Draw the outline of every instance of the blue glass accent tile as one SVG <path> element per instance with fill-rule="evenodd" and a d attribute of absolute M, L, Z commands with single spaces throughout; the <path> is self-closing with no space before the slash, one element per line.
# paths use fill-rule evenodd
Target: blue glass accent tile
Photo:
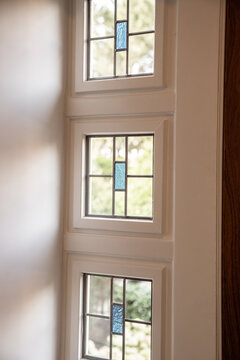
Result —
<path fill-rule="evenodd" d="M 120 22 L 116 23 L 116 50 L 123 50 L 127 49 L 127 23 L 125 20 L 124 22 Z"/>
<path fill-rule="evenodd" d="M 126 164 L 124 163 L 115 163 L 115 190 L 125 190 L 125 182 Z"/>
<path fill-rule="evenodd" d="M 112 332 L 118 334 L 122 335 L 123 333 L 123 306 L 121 305 L 113 304 L 112 307 Z"/>

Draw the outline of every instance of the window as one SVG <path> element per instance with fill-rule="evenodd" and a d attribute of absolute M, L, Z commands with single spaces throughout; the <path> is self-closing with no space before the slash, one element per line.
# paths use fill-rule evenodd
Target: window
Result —
<path fill-rule="evenodd" d="M 154 74 L 154 53 L 155 31 L 155 0 L 88 0 L 88 26 L 87 53 L 88 63 L 87 80 L 103 78 L 123 77 L 149 75 Z"/>
<path fill-rule="evenodd" d="M 83 119 L 72 122 L 71 126 L 72 140 L 71 157 L 72 161 L 70 170 L 71 174 L 72 190 L 70 199 L 71 203 L 70 222 L 73 229 L 95 229 L 107 231 L 123 231 L 123 221 L 124 223 L 124 231 L 136 233 L 159 234 L 162 230 L 163 168 L 163 163 L 165 147 L 164 142 L 164 133 L 167 129 L 167 123 L 164 117 L 147 118 L 142 117 L 129 120 L 118 118 L 87 121 Z M 120 177 L 116 181 L 114 180 L 119 173 Z M 115 151 L 112 150 L 115 142 Z"/>
<path fill-rule="evenodd" d="M 164 87 L 163 80 L 164 16 L 164 0 L 74 0 L 76 7 L 76 19 L 73 23 L 75 27 L 74 32 L 75 37 L 74 56 L 75 69 L 74 73 L 75 93 L 83 92 L 117 90 L 147 88 L 160 88 Z M 158 19 L 155 23 L 155 18 Z"/>
<path fill-rule="evenodd" d="M 130 135 L 109 135 L 87 136 L 86 141 L 87 150 L 86 169 L 86 216 L 95 216 L 121 218 L 133 218 L 151 220 L 153 211 L 152 207 L 153 201 L 153 134 L 132 134 Z"/>
<path fill-rule="evenodd" d="M 151 360 L 152 304 L 152 281 L 133 278 L 107 276 L 84 274 L 83 278 L 84 284 L 84 289 L 83 294 L 84 298 L 83 305 L 83 358 L 100 359 L 126 360 L 136 358 L 143 360 Z"/>

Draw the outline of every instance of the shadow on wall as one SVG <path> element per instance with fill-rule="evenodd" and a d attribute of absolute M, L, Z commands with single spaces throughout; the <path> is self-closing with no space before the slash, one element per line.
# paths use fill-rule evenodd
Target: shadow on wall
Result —
<path fill-rule="evenodd" d="M 64 13 L 66 4 L 64 0 L 55 1 L 45 0 L 0 1 L 0 32 L 1 46 L 0 69 L 0 188 L 0 239 L 1 243 L 0 266 L 0 360 L 58 360 L 60 312 L 60 279 L 61 271 L 63 176 L 63 124 L 64 62 Z"/>

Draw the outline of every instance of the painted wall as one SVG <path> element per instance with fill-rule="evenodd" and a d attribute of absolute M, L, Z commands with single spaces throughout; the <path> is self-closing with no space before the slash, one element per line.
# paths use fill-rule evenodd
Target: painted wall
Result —
<path fill-rule="evenodd" d="M 63 99 L 64 82 L 63 69 L 65 0 L 0 0 L 0 212 L 0 360 L 59 360 L 60 311 L 61 297 L 62 198 L 63 188 Z"/>

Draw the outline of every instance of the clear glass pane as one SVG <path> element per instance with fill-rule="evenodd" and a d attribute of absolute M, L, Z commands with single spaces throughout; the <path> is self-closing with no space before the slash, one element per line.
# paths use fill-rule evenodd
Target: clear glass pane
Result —
<path fill-rule="evenodd" d="M 116 23 L 116 49 L 118 50 L 122 50 L 127 48 L 127 22 L 118 22 L 120 23 Z"/>
<path fill-rule="evenodd" d="M 90 42 L 90 78 L 94 78 L 103 77 L 113 76 L 114 49 L 114 39 L 104 39 L 102 40 L 95 40 Z"/>
<path fill-rule="evenodd" d="M 152 197 L 152 188 L 153 178 L 128 178 L 128 189 L 127 212 L 127 216 L 146 217 L 152 217 L 152 206 L 153 202 Z"/>
<path fill-rule="evenodd" d="M 125 161 L 125 137 L 116 137 L 115 140 L 115 155 L 116 161 Z M 122 54 L 125 52 L 120 52 L 117 54 Z"/>
<path fill-rule="evenodd" d="M 127 0 L 117 0 L 117 20 L 126 20 L 127 18 Z"/>
<path fill-rule="evenodd" d="M 122 360 L 122 342 L 123 340 L 121 335 L 112 335 L 112 359 L 115 360 Z"/>
<path fill-rule="evenodd" d="M 96 318 L 91 317 L 87 317 L 87 340 L 86 338 L 87 345 L 86 343 L 87 355 L 88 355 L 101 358 L 109 358 L 110 351 L 109 347 L 110 333 L 110 320 L 108 319 Z"/>
<path fill-rule="evenodd" d="M 87 312 L 92 313 L 90 314 L 106 315 L 110 316 L 110 303 L 111 283 L 111 279 L 107 277 L 88 275 L 88 299 Z"/>
<path fill-rule="evenodd" d="M 125 190 L 125 182 L 126 168 L 126 164 L 124 163 L 115 163 L 115 190 Z"/>
<path fill-rule="evenodd" d="M 94 215 L 112 215 L 112 178 L 111 178 L 94 177 L 89 179 L 89 214 Z"/>
<path fill-rule="evenodd" d="M 151 321 L 151 281 L 130 280 L 126 280 L 126 318 L 129 319 L 134 320 Z"/>
<path fill-rule="evenodd" d="M 114 0 L 91 0 L 91 37 L 98 37 L 114 35 Z"/>
<path fill-rule="evenodd" d="M 113 170 L 113 138 L 111 137 L 102 137 L 104 138 L 98 137 L 94 138 L 90 138 L 89 142 L 89 172 L 90 174 L 101 175 L 111 175 Z"/>
<path fill-rule="evenodd" d="M 129 22 L 130 33 L 134 32 L 138 32 L 155 30 L 155 0 L 130 0 L 129 3 L 129 13 L 130 17 Z"/>
<path fill-rule="evenodd" d="M 138 136 L 132 137 L 132 136 L 128 138 L 128 175 L 153 175 L 153 136 Z"/>
<path fill-rule="evenodd" d="M 125 214 L 125 192 L 121 191 L 122 192 L 116 191 L 115 192 L 115 215 L 118 216 L 124 216 Z"/>
<path fill-rule="evenodd" d="M 133 75 L 149 73 L 154 73 L 154 41 L 155 35 L 152 33 L 149 34 L 139 35 L 129 37 L 129 74 Z"/>
<path fill-rule="evenodd" d="M 114 278 L 113 281 L 113 302 L 118 303 L 123 303 L 123 279 L 118 278 Z"/>
<path fill-rule="evenodd" d="M 123 305 L 112 304 L 112 332 L 118 334 L 122 335 L 123 333 Z"/>
<path fill-rule="evenodd" d="M 125 325 L 125 360 L 151 360 L 151 325 L 139 324 L 126 322 Z"/>
<path fill-rule="evenodd" d="M 119 76 L 125 76 L 126 74 L 126 51 L 118 51 L 120 52 L 116 52 L 116 75 Z"/>

